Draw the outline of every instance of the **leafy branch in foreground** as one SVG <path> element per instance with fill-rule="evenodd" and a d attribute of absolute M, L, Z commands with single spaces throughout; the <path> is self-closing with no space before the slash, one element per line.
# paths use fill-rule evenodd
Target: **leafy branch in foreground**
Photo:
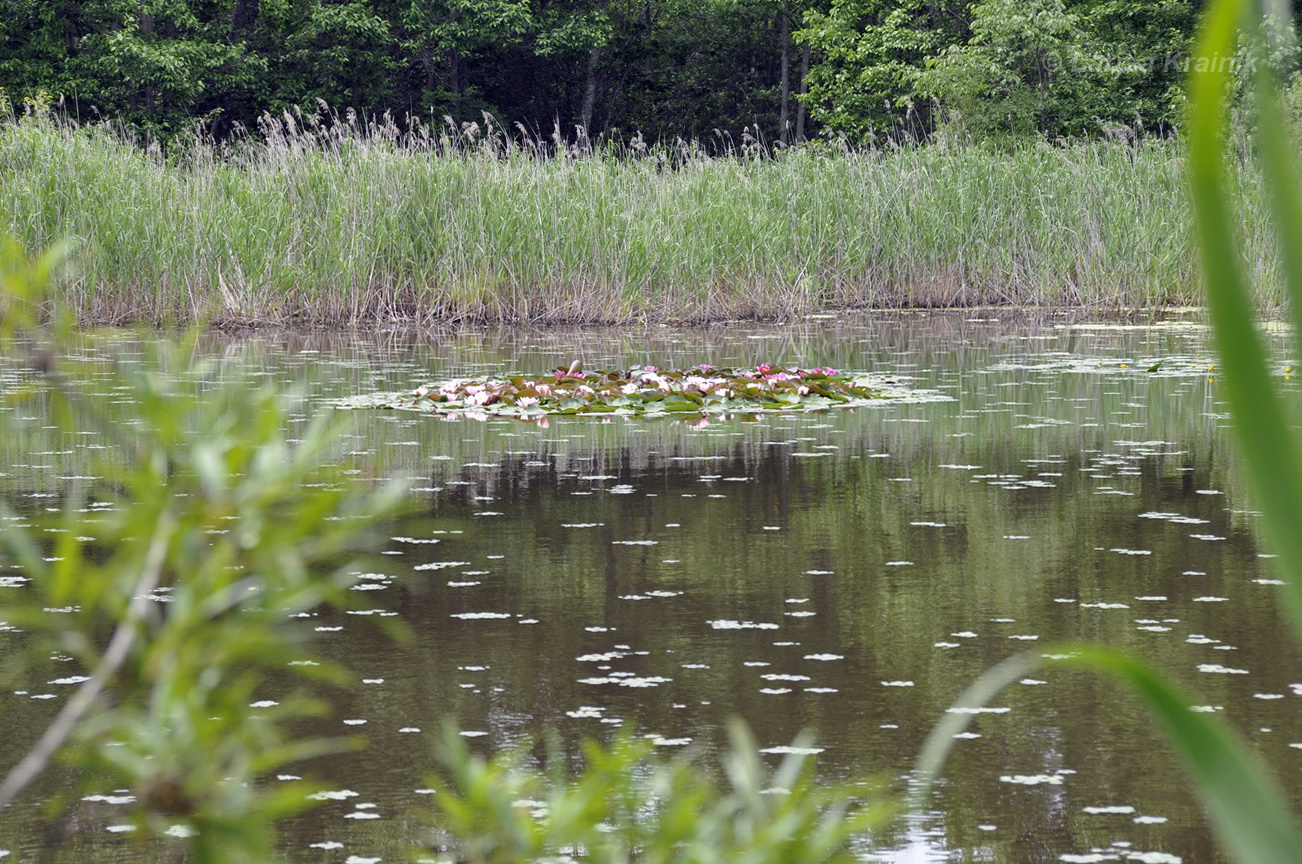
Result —
<path fill-rule="evenodd" d="M 308 664 L 310 628 L 297 618 L 324 604 L 345 605 L 353 577 L 336 566 L 364 528 L 402 499 L 398 487 L 364 490 L 322 467 L 333 452 L 334 424 L 326 411 L 294 430 L 294 400 L 238 370 L 191 364 L 183 346 L 158 347 L 157 372 L 113 359 L 107 364 L 59 355 L 59 342 L 26 359 L 26 382 L 2 395 L 10 404 L 40 397 L 56 423 L 69 433 L 93 432 L 104 446 L 60 492 L 61 505 L 52 514 L 0 507 L 6 519 L 0 538 L 0 557 L 19 567 L 27 582 L 0 615 L 29 632 L 29 663 L 40 666 L 57 653 L 82 671 L 80 687 L 36 745 L 0 785 L 0 807 L 16 798 L 57 754 L 98 783 L 131 788 L 130 816 L 141 839 L 171 834 L 159 842 L 185 845 L 199 864 L 274 861 L 275 820 L 308 805 L 309 783 L 267 783 L 266 776 L 283 764 L 348 745 L 348 741 L 299 737 L 288 723 L 324 708 L 295 685 L 304 678 L 339 680 L 338 669 Z M 39 328 L 42 281 L 50 267 L 26 261 L 6 244 L 5 300 L 21 313 L 5 320 L 30 342 L 45 335 Z M 117 420 L 76 382 L 105 381 L 116 398 L 133 402 L 129 422 Z"/>
<path fill-rule="evenodd" d="M 811 755 L 818 752 L 804 735 L 789 748 L 777 769 L 771 772 L 762 763 L 754 737 L 743 723 L 735 720 L 730 727 L 731 748 L 721 757 L 726 784 L 721 786 L 700 763 L 684 756 L 662 757 L 648 741 L 621 734 L 608 747 L 590 740 L 583 745 L 583 771 L 572 782 L 564 776 L 566 759 L 556 758 L 561 777 L 525 765 L 522 751 L 508 750 L 488 760 L 472 755 L 454 728 L 445 727 L 442 750 L 446 765 L 445 778 L 435 782 L 436 825 L 441 836 L 438 861 L 474 864 L 516 864 L 523 861 L 579 859 L 594 864 L 713 864 L 717 862 L 848 864 L 859 860 L 851 843 L 889 818 L 888 800 L 873 787 L 815 783 Z"/>

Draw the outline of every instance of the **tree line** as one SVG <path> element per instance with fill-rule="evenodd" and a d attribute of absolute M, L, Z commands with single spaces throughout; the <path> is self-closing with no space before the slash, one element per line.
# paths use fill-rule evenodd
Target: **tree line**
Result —
<path fill-rule="evenodd" d="M 1107 133 L 1167 134 L 1180 116 L 1192 34 L 1203 0 L 508 0 L 4 0 L 0 28 L 0 93 L 14 111 L 26 100 L 54 101 L 83 121 L 109 118 L 154 137 L 172 137 L 202 121 L 218 137 L 254 125 L 261 112 L 329 105 L 333 110 L 461 122 L 481 119 L 484 111 L 537 137 L 634 136 L 656 141 L 749 135 L 774 145 L 827 134 L 856 142 L 928 138 L 940 125 L 958 123 L 974 136 L 1094 137 Z"/>

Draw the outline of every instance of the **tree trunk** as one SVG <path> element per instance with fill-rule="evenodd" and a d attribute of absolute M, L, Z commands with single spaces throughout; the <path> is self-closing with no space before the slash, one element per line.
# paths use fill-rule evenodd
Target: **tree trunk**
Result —
<path fill-rule="evenodd" d="M 253 29 L 260 10 L 259 5 L 259 0 L 235 0 L 231 16 L 231 31 L 232 37 L 237 37 L 242 33 Z"/>
<path fill-rule="evenodd" d="M 798 86 L 798 97 L 804 97 L 808 90 L 807 85 L 811 48 L 807 43 L 803 48 L 801 62 L 800 80 Z M 798 98 L 795 134 L 796 142 L 804 142 L 806 135 L 806 106 L 803 98 Z"/>
<path fill-rule="evenodd" d="M 779 139 L 783 145 L 789 144 L 789 117 L 790 83 L 789 68 L 791 35 L 790 18 L 786 2 L 781 6 L 780 21 L 781 38 L 780 97 Z"/>
<path fill-rule="evenodd" d="M 595 105 L 596 91 L 596 72 L 603 53 L 603 48 L 599 46 L 591 49 L 588 61 L 584 93 L 581 108 L 581 119 L 582 135 L 589 139 Z"/>
<path fill-rule="evenodd" d="M 464 92 L 463 71 L 463 61 L 460 53 L 457 49 L 453 48 L 449 50 L 449 90 L 453 93 L 458 95 Z"/>
<path fill-rule="evenodd" d="M 432 48 L 427 40 L 422 40 L 418 54 L 418 58 L 425 75 L 424 89 L 426 93 L 431 93 L 435 90 L 438 78 L 437 67 Z"/>
<path fill-rule="evenodd" d="M 152 112 L 154 110 L 156 98 L 156 87 L 154 83 L 150 82 L 145 85 L 143 97 L 145 110 Z M 153 15 L 142 11 L 139 16 L 139 31 L 143 34 L 151 34 L 155 31 Z"/>

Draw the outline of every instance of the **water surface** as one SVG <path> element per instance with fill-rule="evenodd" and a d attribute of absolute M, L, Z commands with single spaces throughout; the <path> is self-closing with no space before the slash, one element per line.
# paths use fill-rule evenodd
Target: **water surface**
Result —
<path fill-rule="evenodd" d="M 825 777 L 901 780 L 933 722 L 975 676 L 1010 654 L 1064 639 L 1090 639 L 1138 651 L 1190 686 L 1203 710 L 1220 711 L 1263 751 L 1297 798 L 1302 757 L 1302 666 L 1276 610 L 1274 576 L 1256 543 L 1203 330 L 1179 323 L 1120 328 L 970 314 L 819 318 L 794 326 L 731 325 L 697 330 L 480 332 L 436 336 L 287 334 L 206 340 L 199 352 L 224 363 L 251 359 L 271 377 L 304 389 L 303 420 L 333 398 L 488 372 L 556 368 L 580 356 L 589 367 L 779 363 L 901 375 L 948 401 L 710 422 L 560 417 L 545 427 L 511 420 L 445 420 L 390 411 L 352 412 L 337 457 L 363 480 L 409 479 L 413 504 L 357 562 L 359 608 L 318 615 L 319 651 L 352 669 L 356 686 L 330 695 L 336 710 L 316 730 L 364 736 L 366 750 L 305 768 L 341 793 L 286 830 L 285 853 L 296 861 L 403 860 L 408 847 L 426 841 L 433 740 L 448 717 L 485 753 L 556 730 L 569 742 L 627 727 L 665 747 L 717 751 L 727 717 L 745 717 L 764 749 L 788 745 L 802 728 L 815 733 Z M 887 861 L 1221 861 L 1182 774 L 1140 708 L 1111 682 L 1088 674 L 1054 672 L 1013 685 L 958 741 L 929 817 L 866 853 Z M 30 404 L 24 432 L 3 442 L 7 494 L 36 507 L 93 443 L 58 434 Z M 33 862 L 47 846 L 55 860 L 132 860 L 132 849 L 113 832 L 113 803 L 90 801 L 73 837 L 52 841 L 33 825 L 35 805 L 20 805 L 0 830 L 0 847 Z M 12 763 L 71 690 L 41 668 L 0 696 L 10 735 L 3 764 Z M 375 625 L 392 614 L 409 623 L 415 639 L 399 646 Z M 134 351 L 121 336 L 86 352 Z"/>

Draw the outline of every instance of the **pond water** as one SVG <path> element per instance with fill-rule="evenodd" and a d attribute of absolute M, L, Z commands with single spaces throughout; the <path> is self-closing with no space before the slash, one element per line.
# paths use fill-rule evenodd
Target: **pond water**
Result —
<path fill-rule="evenodd" d="M 788 745 L 802 728 L 815 733 L 823 776 L 901 781 L 930 728 L 967 684 L 1003 657 L 1063 639 L 1089 639 L 1138 651 L 1189 685 L 1202 710 L 1222 712 L 1279 770 L 1296 801 L 1302 794 L 1302 665 L 1278 612 L 1274 577 L 1253 535 L 1253 517 L 1234 463 L 1204 330 L 1178 322 L 1129 327 L 966 314 L 817 318 L 795 326 L 733 325 L 696 330 L 471 332 L 438 336 L 285 334 L 206 340 L 201 354 L 255 362 L 267 375 L 305 389 L 304 418 L 331 399 L 487 372 L 556 368 L 580 356 L 590 367 L 793 364 L 897 375 L 944 400 L 710 423 L 564 416 L 544 427 L 514 420 L 452 421 L 391 411 L 352 411 L 341 457 L 363 479 L 410 478 L 412 505 L 358 561 L 363 601 L 350 613 L 319 615 L 319 651 L 352 669 L 357 685 L 330 695 L 335 710 L 318 728 L 362 735 L 367 749 L 306 768 L 341 794 L 287 827 L 284 853 L 294 861 L 402 860 L 428 836 L 428 784 L 440 722 L 449 717 L 486 753 L 556 728 L 567 742 L 629 728 L 665 747 L 718 751 L 727 717 L 744 717 L 765 749 Z M 928 817 L 864 853 L 877 861 L 1223 861 L 1180 770 L 1141 708 L 1108 679 L 1055 671 L 1011 686 L 957 743 Z M 76 838 L 53 841 L 36 826 L 36 804 L 17 805 L 0 826 L 0 846 L 17 861 L 54 860 L 134 860 L 132 847 L 115 833 L 111 797 L 80 813 Z M 86 444 L 43 429 L 39 406 L 24 406 L 30 429 L 3 442 L 5 495 L 44 495 Z M 0 764 L 10 765 L 71 691 L 41 669 L 0 695 L 7 734 Z M 394 613 L 410 624 L 415 639 L 399 646 L 379 631 L 374 616 Z M 121 337 L 86 351 L 132 351 Z"/>

